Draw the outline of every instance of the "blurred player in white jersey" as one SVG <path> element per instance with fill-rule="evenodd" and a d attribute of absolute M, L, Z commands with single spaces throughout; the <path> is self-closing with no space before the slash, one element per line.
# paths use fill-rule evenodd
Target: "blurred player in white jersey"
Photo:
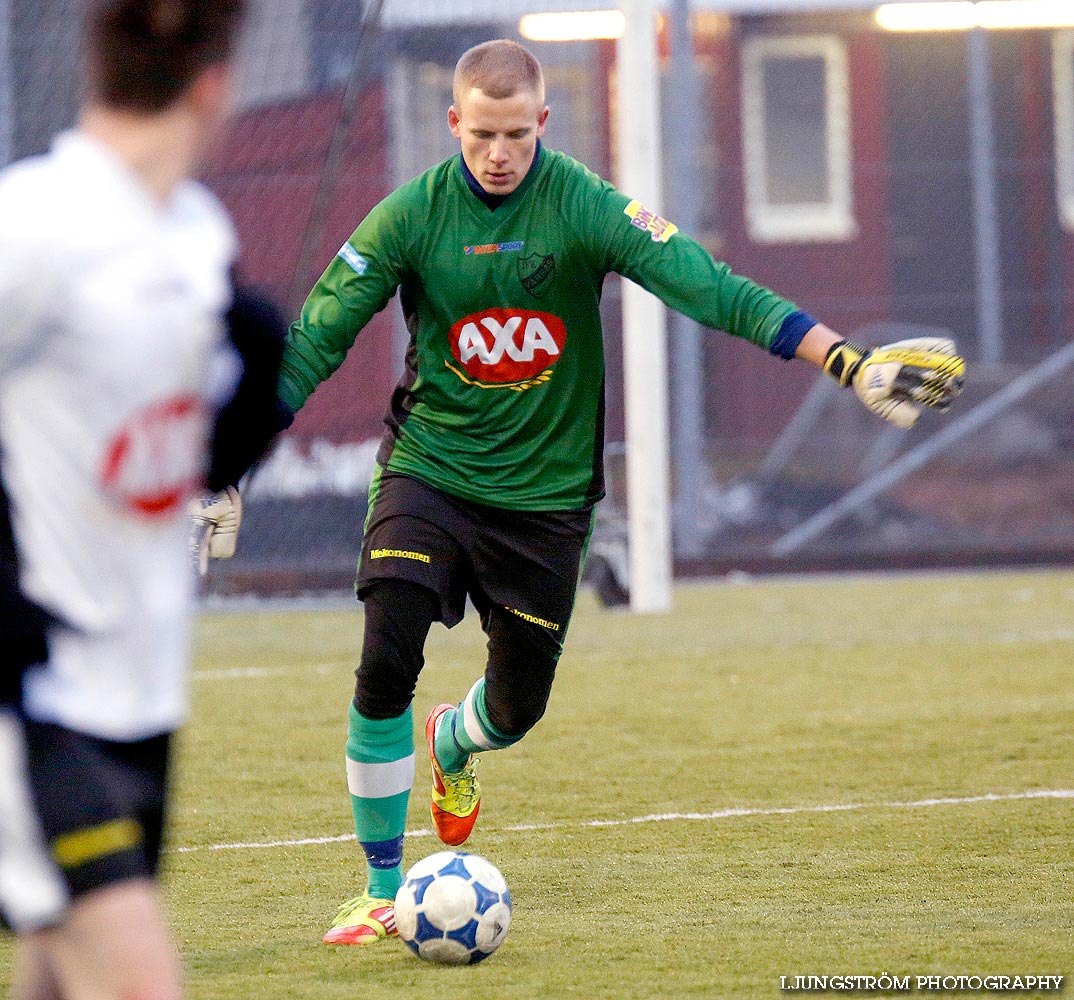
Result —
<path fill-rule="evenodd" d="M 170 737 L 184 715 L 193 581 L 187 554 L 187 502 L 206 480 L 219 489 L 243 471 L 210 447 L 220 403 L 227 313 L 233 342 L 265 320 L 265 313 L 236 306 L 229 275 L 235 251 L 233 229 L 213 195 L 190 178 L 231 110 L 232 59 L 245 0 L 92 0 L 84 16 L 85 100 L 76 129 L 58 136 L 49 154 L 20 162 L 0 175 L 0 642 L 0 919 L 18 935 L 14 995 L 19 1000 L 58 998 L 173 1000 L 181 995 L 180 963 L 161 911 L 156 884 Z"/>

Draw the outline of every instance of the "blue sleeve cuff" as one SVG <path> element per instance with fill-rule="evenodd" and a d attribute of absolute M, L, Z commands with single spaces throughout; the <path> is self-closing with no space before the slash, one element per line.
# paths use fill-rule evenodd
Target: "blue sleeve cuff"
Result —
<path fill-rule="evenodd" d="M 799 345 L 806 334 L 818 321 L 808 313 L 799 310 L 787 315 L 769 349 L 770 353 L 786 360 L 794 358 Z"/>

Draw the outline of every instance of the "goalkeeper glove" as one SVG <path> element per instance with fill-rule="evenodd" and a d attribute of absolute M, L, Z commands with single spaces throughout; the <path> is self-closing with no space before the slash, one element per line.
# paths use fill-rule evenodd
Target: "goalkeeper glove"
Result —
<path fill-rule="evenodd" d="M 901 428 L 908 429 L 913 425 L 925 406 L 945 411 L 962 389 L 965 376 L 965 360 L 956 353 L 954 341 L 944 338 L 923 337 L 908 339 L 869 349 L 845 339 L 833 345 L 826 356 L 824 369 L 844 387 L 850 385 L 866 407 Z"/>
<path fill-rule="evenodd" d="M 190 512 L 192 521 L 191 550 L 200 574 L 206 575 L 209 558 L 231 558 L 235 553 L 238 533 L 242 515 L 242 503 L 239 491 L 233 486 L 228 486 L 225 490 L 206 498 L 192 501 Z"/>

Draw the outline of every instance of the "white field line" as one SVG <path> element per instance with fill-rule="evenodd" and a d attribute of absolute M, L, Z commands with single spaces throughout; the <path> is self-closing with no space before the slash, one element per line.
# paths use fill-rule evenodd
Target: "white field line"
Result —
<path fill-rule="evenodd" d="M 318 674 L 327 674 L 341 671 L 346 672 L 347 666 L 329 663 L 319 664 L 307 664 L 295 667 L 244 667 L 196 670 L 190 675 L 194 681 L 211 680 L 245 680 L 292 674 L 314 672 Z"/>
<path fill-rule="evenodd" d="M 707 812 L 649 814 L 625 819 L 593 820 L 577 823 L 526 824 L 509 826 L 486 832 L 503 833 L 612 827 L 675 821 L 699 821 L 752 817 L 815 814 L 888 809 L 907 809 L 1044 799 L 1074 799 L 1074 789 L 1061 790 L 1039 790 L 1002 794 L 988 793 L 974 796 L 933 798 L 910 801 L 894 801 L 874 803 L 854 803 L 807 806 L 762 808 L 733 808 Z M 354 834 L 336 836 L 257 842 L 243 842 L 171 848 L 169 853 L 194 853 L 202 851 L 264 849 L 336 843 L 354 840 Z M 433 836 L 429 829 L 406 831 L 408 839 Z"/>
<path fill-rule="evenodd" d="M 1074 642 L 1074 628 L 1045 628 L 1025 631 L 1000 631 L 984 634 L 978 630 L 947 631 L 940 634 L 904 632 L 884 639 L 886 648 L 909 648 L 927 646 L 948 645 L 961 642 L 978 646 L 995 646 L 1004 647 L 1022 644 L 1056 642 L 1065 643 Z M 343 661 L 275 667 L 261 666 L 194 670 L 191 675 L 193 681 L 258 680 L 263 678 L 314 673 L 322 675 L 353 673 L 353 664 Z M 739 637 L 720 643 L 714 643 L 714 648 L 726 649 L 730 644 L 745 648 L 778 649 L 782 650 L 814 646 L 822 644 L 839 649 L 853 648 L 867 641 L 865 637 L 853 637 L 838 641 L 824 640 L 805 636 L 776 642 L 767 637 L 761 640 Z"/>
<path fill-rule="evenodd" d="M 192 679 L 197 680 L 255 679 L 287 673 L 286 668 L 247 667 L 242 668 L 207 669 L 193 672 Z"/>

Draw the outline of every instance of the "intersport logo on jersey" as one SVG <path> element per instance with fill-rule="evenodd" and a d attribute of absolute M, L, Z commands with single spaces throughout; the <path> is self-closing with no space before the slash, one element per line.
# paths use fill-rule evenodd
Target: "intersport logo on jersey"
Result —
<path fill-rule="evenodd" d="M 493 308 L 469 315 L 454 324 L 450 333 L 450 344 L 457 366 L 447 363 L 464 381 L 490 387 L 528 388 L 540 381 L 547 380 L 565 345 L 566 329 L 562 320 L 552 314 L 522 309 Z"/>

